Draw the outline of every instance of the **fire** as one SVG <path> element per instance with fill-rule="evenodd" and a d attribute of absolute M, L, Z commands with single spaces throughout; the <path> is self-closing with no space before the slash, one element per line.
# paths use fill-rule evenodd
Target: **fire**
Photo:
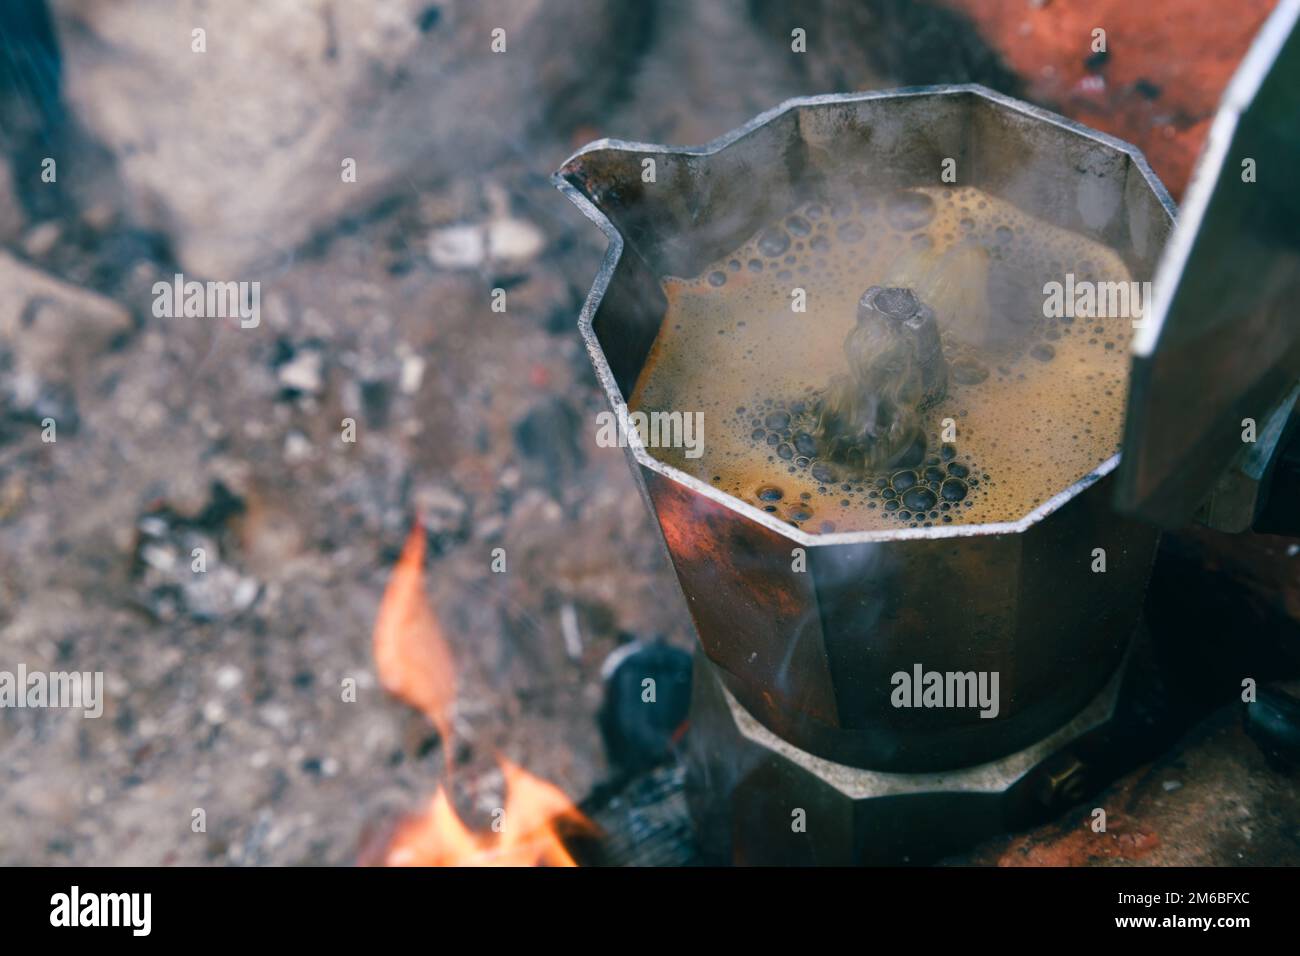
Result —
<path fill-rule="evenodd" d="M 451 653 L 424 591 L 423 570 L 426 538 L 422 524 L 417 521 L 409 534 L 382 599 L 373 632 L 373 653 L 380 683 L 392 694 L 425 713 L 439 733 L 445 753 L 449 754 L 452 731 L 451 711 L 456 695 L 455 671 Z"/>
<path fill-rule="evenodd" d="M 505 806 L 494 813 L 492 829 L 481 833 L 470 830 L 459 817 L 444 786 L 440 784 L 424 812 L 407 819 L 398 825 L 382 858 L 388 866 L 576 866 L 559 834 L 592 833 L 595 827 L 560 789 L 498 756 L 505 783 Z M 422 711 L 438 730 L 451 772 L 452 711 L 457 693 L 453 657 L 424 590 L 425 532 L 417 520 L 393 570 L 376 619 L 373 637 L 374 656 L 380 681 L 389 692 Z"/>
<path fill-rule="evenodd" d="M 559 837 L 558 823 L 571 833 L 591 832 L 592 826 L 561 790 L 503 759 L 498 757 L 505 779 L 505 807 L 494 815 L 494 830 L 484 833 L 471 832 L 461 821 L 442 786 L 438 788 L 425 813 L 401 823 L 389 846 L 384 863 L 391 866 L 577 866 Z"/>

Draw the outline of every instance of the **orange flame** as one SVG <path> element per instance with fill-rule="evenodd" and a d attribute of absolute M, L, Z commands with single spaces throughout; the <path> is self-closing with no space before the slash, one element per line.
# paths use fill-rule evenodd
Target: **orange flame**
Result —
<path fill-rule="evenodd" d="M 393 837 L 384 860 L 388 866 L 577 866 L 559 836 L 558 823 L 574 834 L 591 832 L 593 827 L 561 790 L 503 759 L 498 757 L 505 779 L 505 807 L 494 815 L 493 831 L 475 834 L 463 824 L 453 807 L 444 788 L 439 786 L 425 813 L 402 822 Z"/>
<path fill-rule="evenodd" d="M 426 538 L 422 524 L 418 520 L 409 534 L 383 596 L 373 631 L 373 651 L 379 680 L 386 690 L 426 714 L 440 735 L 445 754 L 450 754 L 452 729 L 451 711 L 456 695 L 455 671 L 451 653 L 425 594 L 423 576 Z"/>
<path fill-rule="evenodd" d="M 505 806 L 494 815 L 492 831 L 478 834 L 465 826 L 456 812 L 444 786 L 439 786 L 425 811 L 398 824 L 382 859 L 389 866 L 576 866 L 560 837 L 561 830 L 574 834 L 594 832 L 594 826 L 558 788 L 498 756 L 505 781 Z M 393 570 L 376 619 L 373 640 L 375 662 L 381 684 L 393 694 L 426 714 L 440 734 L 450 774 L 452 726 L 451 713 L 456 697 L 455 664 L 424 590 L 425 533 L 417 520 Z"/>

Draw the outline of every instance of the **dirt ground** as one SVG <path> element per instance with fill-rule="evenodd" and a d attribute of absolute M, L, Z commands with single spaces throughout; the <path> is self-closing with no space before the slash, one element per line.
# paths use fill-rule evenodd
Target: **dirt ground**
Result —
<path fill-rule="evenodd" d="M 501 802 L 496 751 L 580 799 L 606 772 L 597 725 L 602 662 L 620 642 L 660 638 L 689 647 L 689 621 L 620 449 L 597 448 L 588 427 L 601 402 L 575 330 L 577 310 L 604 251 L 597 232 L 555 191 L 548 176 L 576 145 L 599 133 L 691 141 L 715 136 L 801 88 L 793 74 L 722 96 L 706 111 L 690 95 L 740 71 L 745 51 L 717 59 L 678 42 L 671 19 L 659 27 L 663 52 L 635 65 L 637 86 L 612 105 L 601 127 L 556 130 L 484 166 L 467 157 L 461 177 L 411 183 L 325 229 L 281 267 L 239 276 L 262 281 L 261 326 L 244 330 L 235 320 L 156 318 L 151 285 L 177 271 L 168 236 L 140 228 L 122 209 L 115 166 L 72 121 L 58 133 L 78 176 L 53 202 L 19 167 L 5 170 L 18 222 L 0 262 L 5 336 L 0 383 L 9 392 L 0 430 L 0 662 L 36 670 L 103 670 L 107 700 L 101 720 L 59 710 L 6 710 L 0 717 L 0 862 L 8 864 L 351 864 L 369 837 L 426 800 L 444 773 L 440 740 L 426 719 L 379 688 L 371 658 L 371 630 L 388 573 L 418 512 L 429 530 L 428 594 L 456 658 L 459 807 L 470 822 Z M 506 221 L 508 256 L 447 264 L 439 230 Z M 50 129 L 11 100 L 5 145 L 14 167 L 42 150 Z M 661 79 L 695 74 L 690 88 L 660 96 Z M 491 289 L 506 288 L 508 311 L 491 311 Z M 40 421 L 57 419 L 57 441 L 42 442 Z M 506 573 L 489 570 L 495 547 L 506 549 Z M 192 549 L 205 549 L 207 572 L 192 573 Z M 342 441 L 342 419 L 356 420 L 356 442 Z M 343 679 L 356 680 L 356 702 L 343 702 Z M 206 811 L 206 833 L 192 832 L 194 810 Z M 17 381 L 24 362 L 39 370 L 36 382 Z"/>

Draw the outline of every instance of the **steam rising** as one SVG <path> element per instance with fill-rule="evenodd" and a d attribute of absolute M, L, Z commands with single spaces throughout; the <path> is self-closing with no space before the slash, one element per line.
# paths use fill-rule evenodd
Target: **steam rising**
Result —
<path fill-rule="evenodd" d="M 910 289 L 873 287 L 864 293 L 858 304 L 857 321 L 843 347 L 850 371 L 835 377 L 819 403 L 814 437 L 824 456 L 856 472 L 871 472 L 895 464 L 918 441 L 924 442 L 921 413 L 946 396 L 948 375 L 934 312 L 920 301 Z"/>

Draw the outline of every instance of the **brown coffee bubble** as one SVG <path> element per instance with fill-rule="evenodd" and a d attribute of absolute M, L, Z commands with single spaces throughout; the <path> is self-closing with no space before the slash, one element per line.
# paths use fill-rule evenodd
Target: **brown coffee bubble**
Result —
<path fill-rule="evenodd" d="M 759 500 L 766 502 L 773 502 L 781 500 L 784 496 L 783 490 L 777 486 L 767 485 L 759 488 L 756 493 Z"/>
<path fill-rule="evenodd" d="M 840 225 L 836 231 L 837 237 L 842 241 L 848 243 L 854 243 L 859 242 L 866 237 L 866 229 L 861 223 L 855 222 L 848 222 Z"/>
<path fill-rule="evenodd" d="M 906 232 L 922 228 L 931 222 L 935 215 L 935 203 L 931 197 L 921 192 L 908 190 L 893 194 L 887 202 L 886 219 L 893 228 Z"/>
<path fill-rule="evenodd" d="M 918 479 L 916 473 L 910 470 L 905 470 L 895 473 L 891 478 L 891 485 L 896 491 L 901 492 L 911 488 L 917 484 Z"/>
<path fill-rule="evenodd" d="M 758 240 L 758 250 L 768 257 L 777 257 L 783 255 L 789 247 L 791 241 L 789 235 L 783 230 L 779 228 L 773 228 L 762 233 Z"/>
<path fill-rule="evenodd" d="M 1054 358 L 1056 353 L 1054 348 L 1050 345 L 1044 343 L 1040 343 L 1033 346 L 1030 350 L 1030 355 L 1037 360 L 1044 362 L 1050 361 Z"/>
<path fill-rule="evenodd" d="M 938 500 L 934 492 L 926 487 L 918 486 L 908 490 L 903 494 L 901 499 L 903 507 L 915 511 L 925 512 L 934 507 Z"/>
<path fill-rule="evenodd" d="M 834 483 L 836 479 L 836 475 L 835 471 L 824 463 L 817 463 L 812 466 L 811 471 L 812 477 L 818 481 L 824 483 Z"/>
<path fill-rule="evenodd" d="M 947 502 L 957 502 L 963 500 L 966 496 L 968 492 L 968 487 L 966 483 L 958 478 L 948 478 L 942 484 L 940 488 L 940 496 Z"/>
<path fill-rule="evenodd" d="M 809 520 L 813 517 L 814 513 L 811 507 L 804 503 L 796 503 L 791 505 L 787 512 L 790 519 L 796 522 L 801 522 Z"/>
<path fill-rule="evenodd" d="M 785 223 L 787 229 L 792 235 L 800 237 L 806 236 L 812 231 L 812 227 L 809 221 L 802 216 L 796 215 L 788 218 Z"/>
<path fill-rule="evenodd" d="M 711 286 L 718 287 L 725 285 L 727 280 L 726 274 L 718 269 L 709 273 L 708 280 Z"/>
<path fill-rule="evenodd" d="M 778 431 L 782 431 L 790 426 L 790 416 L 787 412 L 781 411 L 773 411 L 766 416 L 764 423 L 767 428 Z"/>
<path fill-rule="evenodd" d="M 950 364 L 949 369 L 952 380 L 963 385 L 977 385 L 985 381 L 989 376 L 988 368 L 974 359 L 964 358 Z"/>

